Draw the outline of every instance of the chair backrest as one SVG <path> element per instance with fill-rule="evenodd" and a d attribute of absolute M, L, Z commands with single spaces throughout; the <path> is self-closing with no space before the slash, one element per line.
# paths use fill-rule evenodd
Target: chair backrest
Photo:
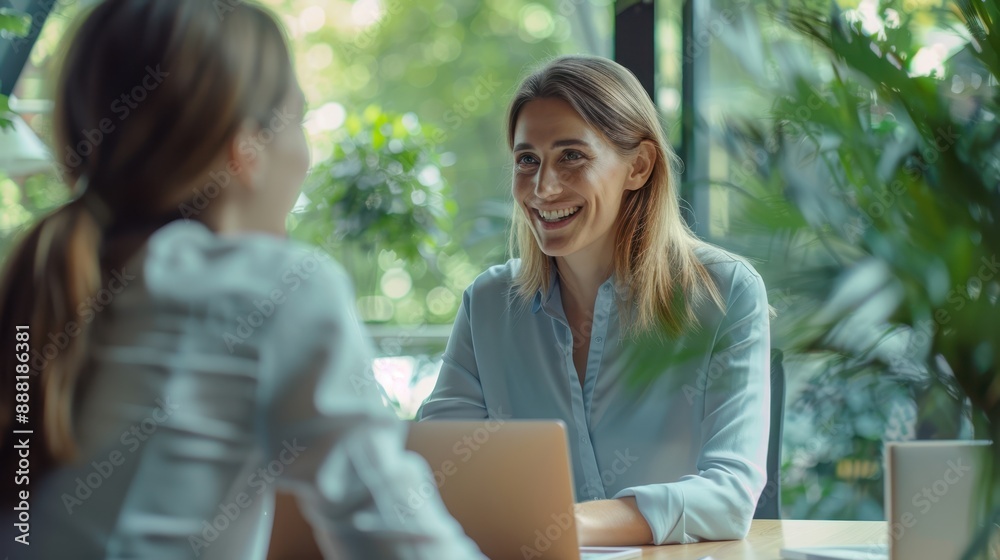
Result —
<path fill-rule="evenodd" d="M 771 349 L 770 385 L 771 390 L 770 425 L 766 470 L 767 482 L 763 492 L 758 501 L 754 516 L 755 519 L 780 519 L 780 476 L 785 390 L 785 377 L 783 365 L 783 353 L 778 349 Z"/>

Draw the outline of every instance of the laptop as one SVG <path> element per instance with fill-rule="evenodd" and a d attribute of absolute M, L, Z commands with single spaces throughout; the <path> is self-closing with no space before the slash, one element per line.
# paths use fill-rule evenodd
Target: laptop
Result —
<path fill-rule="evenodd" d="M 623 560 L 642 556 L 639 548 L 579 547 L 575 524 L 573 490 L 565 425 L 559 420 L 532 421 L 503 419 L 482 421 L 455 421 L 451 420 L 411 422 L 407 448 L 421 455 L 428 463 L 445 506 L 486 556 L 493 560 Z"/>
<path fill-rule="evenodd" d="M 789 560 L 900 560 L 933 559 L 949 560 L 961 558 L 984 516 L 977 506 L 982 493 L 977 491 L 991 442 L 985 441 L 932 440 L 887 443 L 885 451 L 886 463 L 886 514 L 889 530 L 882 542 L 866 545 L 787 548 L 781 549 L 781 558 Z"/>

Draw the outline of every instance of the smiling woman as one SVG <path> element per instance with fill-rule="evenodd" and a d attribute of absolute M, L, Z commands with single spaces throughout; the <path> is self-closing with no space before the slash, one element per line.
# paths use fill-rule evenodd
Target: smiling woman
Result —
<path fill-rule="evenodd" d="M 613 147 L 585 122 L 568 103 L 559 99 L 543 98 L 525 105 L 515 131 L 515 161 L 514 196 L 526 217 L 533 225 L 532 232 L 538 245 L 546 255 L 563 256 L 587 249 L 580 257 L 610 256 L 611 233 L 621 202 L 621 186 L 627 190 L 636 190 L 649 175 L 651 143 L 641 144 L 639 156 L 633 169 L 628 169 L 628 162 L 616 153 Z"/>
<path fill-rule="evenodd" d="M 559 57 L 524 80 L 509 106 L 507 140 L 512 152 L 514 212 L 510 248 L 519 257 L 483 272 L 465 292 L 435 389 L 421 410 L 421 418 L 483 418 L 502 410 L 515 418 L 561 419 L 567 426 L 577 501 L 577 525 L 582 545 L 660 544 L 745 537 L 763 484 L 769 422 L 769 309 L 761 277 L 743 260 L 698 240 L 682 220 L 673 172 L 675 159 L 664 138 L 655 108 L 636 78 L 622 66 L 601 57 Z M 640 343 L 660 356 L 658 374 L 636 381 L 629 355 Z"/>

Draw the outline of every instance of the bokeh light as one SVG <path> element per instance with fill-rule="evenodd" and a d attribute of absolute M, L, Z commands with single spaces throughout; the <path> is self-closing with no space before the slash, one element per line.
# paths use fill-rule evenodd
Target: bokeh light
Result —
<path fill-rule="evenodd" d="M 316 32 L 324 27 L 326 19 L 326 14 L 322 7 L 318 6 L 310 6 L 303 10 L 300 14 L 298 19 L 301 26 L 302 30 L 308 33 Z"/>
<path fill-rule="evenodd" d="M 555 31 L 555 24 L 551 12 L 543 6 L 538 4 L 529 4 L 522 9 L 521 14 L 521 22 L 523 30 L 532 38 L 536 40 L 548 38 Z"/>
<path fill-rule="evenodd" d="M 412 287 L 412 279 L 409 273 L 405 270 L 401 268 L 394 268 L 387 271 L 381 276 L 380 287 L 383 293 L 387 296 L 394 299 L 399 299 L 403 298 L 409 294 Z"/>
<path fill-rule="evenodd" d="M 344 124 L 346 117 L 346 110 L 341 104 L 334 102 L 329 102 L 307 113 L 305 127 L 310 134 L 315 134 L 335 130 L 339 128 Z"/>
<path fill-rule="evenodd" d="M 447 288 L 438 286 L 429 291 L 426 298 L 428 310 L 435 315 L 448 316 L 453 315 L 457 308 L 458 299 L 454 292 Z"/>
<path fill-rule="evenodd" d="M 376 23 L 382 18 L 383 12 L 382 3 L 378 0 L 358 0 L 352 7 L 350 14 L 350 22 L 356 26 L 361 28 L 368 27 Z"/>
<path fill-rule="evenodd" d="M 311 46 L 306 54 L 305 61 L 308 66 L 315 70 L 322 70 L 330 66 L 333 60 L 333 51 L 329 44 L 321 43 Z"/>

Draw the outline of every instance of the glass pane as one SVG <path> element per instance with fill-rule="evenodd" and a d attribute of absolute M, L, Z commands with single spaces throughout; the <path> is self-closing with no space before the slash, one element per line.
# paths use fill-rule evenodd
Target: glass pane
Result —
<path fill-rule="evenodd" d="M 300 76 L 312 110 L 309 127 L 314 162 L 323 162 L 337 152 L 345 120 L 371 106 L 371 112 L 406 116 L 407 122 L 436 128 L 430 137 L 439 160 L 426 170 L 424 180 L 445 185 L 446 198 L 454 203 L 454 228 L 449 244 L 443 241 L 419 263 L 398 260 L 399 254 L 382 254 L 380 246 L 342 247 L 344 260 L 355 276 L 362 315 L 369 321 L 394 324 L 451 323 L 462 292 L 478 272 L 505 259 L 505 238 L 509 209 L 510 166 L 504 139 L 506 103 L 522 75 L 540 62 L 558 54 L 589 52 L 611 55 L 612 6 L 610 0 L 553 0 L 541 3 L 522 0 L 453 1 L 396 1 L 360 0 L 353 3 L 286 0 L 278 4 L 292 35 Z"/>
<path fill-rule="evenodd" d="M 682 68 L 684 57 L 692 55 L 682 50 L 682 0 L 660 0 L 656 6 L 656 19 L 655 38 L 657 51 L 656 102 L 661 113 L 668 140 L 676 149 L 681 144 L 681 98 Z"/>
<path fill-rule="evenodd" d="M 613 0 L 265 0 L 286 25 L 301 84 L 309 106 L 306 125 L 315 173 L 305 184 L 313 196 L 302 207 L 330 198 L 324 219 L 321 211 L 294 214 L 289 223 L 293 237 L 321 243 L 341 225 L 333 218 L 338 201 L 331 194 L 342 186 L 373 179 L 401 205 L 364 227 L 357 242 L 334 241 L 326 245 L 354 277 L 361 316 L 375 327 L 391 330 L 377 338 L 397 342 L 380 346 L 381 354 L 413 358 L 386 362 L 379 381 L 417 383 L 443 346 L 408 348 L 391 329 L 401 325 L 444 327 L 434 331 L 439 343 L 446 339 L 464 289 L 488 266 L 504 261 L 510 202 L 510 160 L 505 140 L 505 108 L 511 94 L 526 72 L 553 56 L 577 52 L 612 56 Z M 57 48 L 79 8 L 78 2 L 57 2 L 16 88 L 23 117 L 48 141 L 52 70 L 59 61 Z M 37 175 L 29 179 L 0 179 L 0 226 L 4 243 L 47 208 L 67 198 L 55 175 Z M 425 236 L 420 227 L 402 230 L 396 211 L 428 219 L 428 229 L 437 228 L 435 211 L 446 215 L 433 245 L 409 236 Z M 406 395 L 417 394 L 401 386 L 392 388 L 402 414 L 411 414 L 415 406 Z M 413 190 L 404 197 L 390 191 L 404 174 Z"/>
<path fill-rule="evenodd" d="M 338 247 L 335 252 L 355 278 L 360 312 L 371 328 L 381 355 L 374 372 L 400 417 L 410 417 L 433 386 L 440 363 L 439 357 L 465 288 L 488 266 L 506 261 L 506 235 L 510 209 L 510 161 L 505 139 L 505 109 L 509 99 L 524 73 L 555 55 L 578 53 L 612 55 L 613 5 L 612 0 L 462 0 L 446 2 L 435 0 L 359 0 L 353 3 L 286 0 L 277 4 L 291 32 L 300 78 L 312 109 L 308 123 L 314 164 L 335 156 L 344 146 L 343 129 L 353 116 L 369 112 L 402 117 L 401 123 L 435 128 L 430 138 L 437 159 L 422 179 L 441 185 L 446 198 L 454 203 L 453 228 L 446 239 L 413 262 L 377 243 Z"/>

